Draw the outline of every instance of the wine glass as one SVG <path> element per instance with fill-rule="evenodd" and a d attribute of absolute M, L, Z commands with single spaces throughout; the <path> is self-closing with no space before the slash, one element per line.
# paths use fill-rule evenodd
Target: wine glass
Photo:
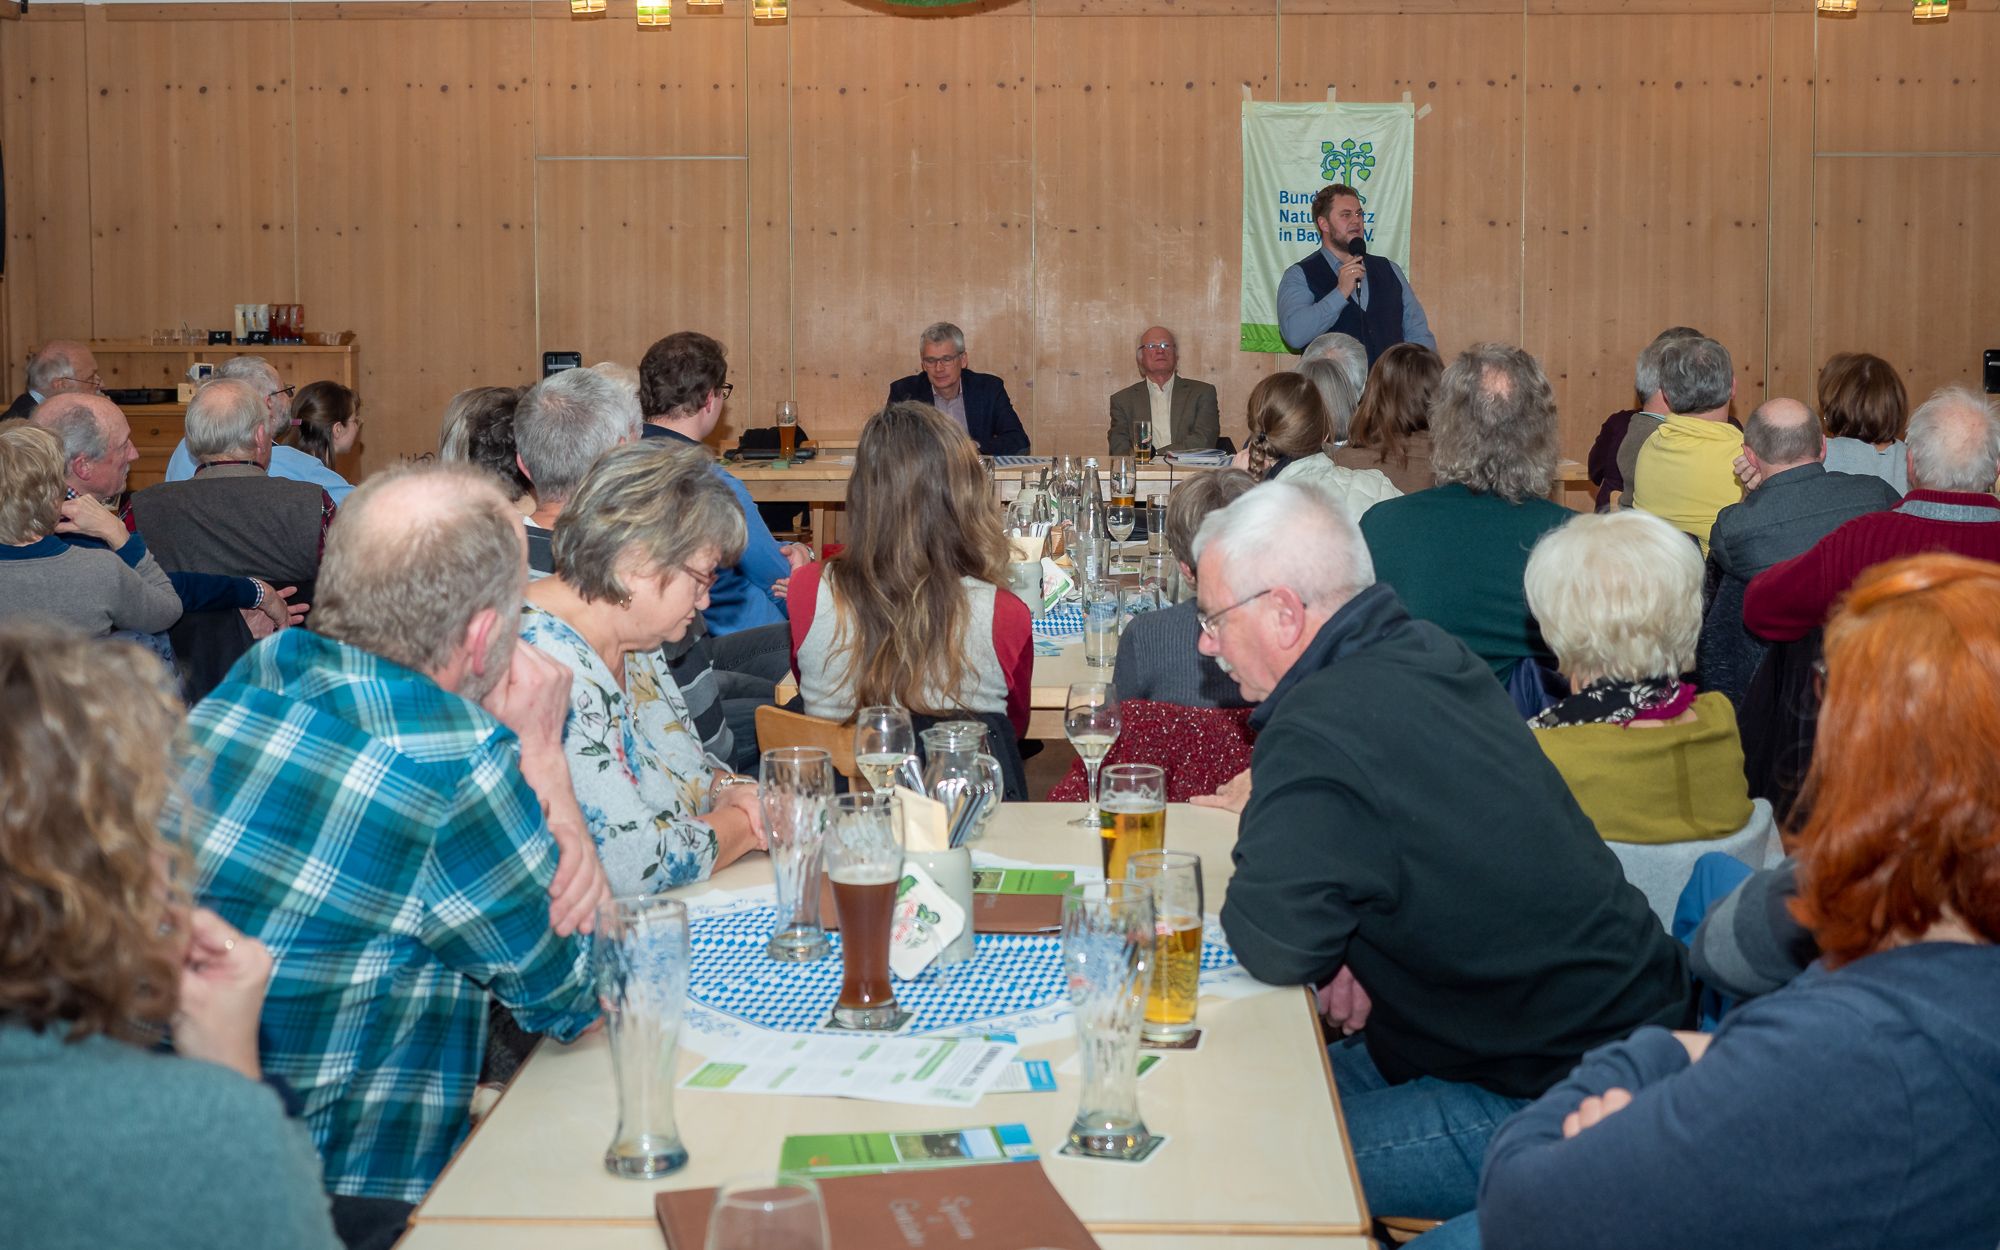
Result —
<path fill-rule="evenodd" d="M 854 751 L 856 766 L 874 791 L 886 791 L 894 786 L 897 775 L 905 763 L 915 758 L 916 742 L 912 721 L 907 711 L 895 706 L 878 705 L 860 708 L 855 721 Z"/>
<path fill-rule="evenodd" d="M 1073 827 L 1098 828 L 1102 822 L 1097 804 L 1099 767 L 1120 733 L 1121 725 L 1116 690 L 1109 681 L 1090 681 L 1070 684 L 1066 700 L 1064 724 L 1066 736 L 1087 767 L 1087 808 L 1086 816 L 1070 822 Z"/>
<path fill-rule="evenodd" d="M 1133 506 L 1114 504 L 1105 511 L 1106 531 L 1118 545 L 1113 555 L 1112 563 L 1114 568 L 1123 567 L 1123 546 L 1130 537 L 1136 524 L 1136 514 Z"/>
<path fill-rule="evenodd" d="M 824 1205 L 817 1183 L 807 1177 L 778 1173 L 734 1178 L 720 1187 L 710 1214 L 704 1250 L 828 1250 L 830 1239 Z"/>

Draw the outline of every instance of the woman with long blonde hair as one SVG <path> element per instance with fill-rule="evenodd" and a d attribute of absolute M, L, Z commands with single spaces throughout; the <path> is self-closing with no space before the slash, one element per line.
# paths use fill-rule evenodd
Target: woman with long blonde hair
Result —
<path fill-rule="evenodd" d="M 843 721 L 864 705 L 895 704 L 921 716 L 1005 712 L 1018 734 L 1026 731 L 1033 662 L 1030 616 L 1026 605 L 1005 588 L 1008 552 L 990 484 L 968 435 L 930 405 L 905 401 L 890 405 L 870 418 L 861 435 L 846 501 L 849 535 L 844 550 L 821 566 L 809 565 L 793 574 L 790 590 L 793 661 L 807 713 Z"/>

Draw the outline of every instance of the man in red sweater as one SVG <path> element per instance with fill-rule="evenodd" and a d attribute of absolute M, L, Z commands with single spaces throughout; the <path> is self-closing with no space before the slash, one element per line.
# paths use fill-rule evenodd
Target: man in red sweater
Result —
<path fill-rule="evenodd" d="M 1834 605 L 1863 570 L 1884 561 L 1921 552 L 1945 551 L 2000 563 L 2000 501 L 1994 494 L 1996 476 L 2000 476 L 2000 417 L 1986 398 L 1961 387 L 1940 389 L 1912 415 L 1907 437 L 1910 492 L 1895 510 L 1855 517 L 1802 554 L 1772 567 L 1749 582 L 1744 599 L 1744 622 L 1752 632 L 1772 641 L 1796 640 L 1823 624 Z"/>

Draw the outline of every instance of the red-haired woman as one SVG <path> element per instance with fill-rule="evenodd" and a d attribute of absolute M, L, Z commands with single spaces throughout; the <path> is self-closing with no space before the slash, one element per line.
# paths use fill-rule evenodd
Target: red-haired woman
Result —
<path fill-rule="evenodd" d="M 1649 1029 L 1587 1055 L 1571 1076 L 1507 1123 L 1492 1140 L 1482 1181 L 1477 1222 L 1485 1249 L 1772 1247 L 1994 1247 L 2000 1238 L 2000 904 L 2000 564 L 1932 554 L 1884 564 L 1861 578 L 1826 631 L 1826 691 L 1808 790 L 1811 814 L 1797 847 L 1800 894 L 1791 907 L 1820 944 L 1822 960 L 1786 987 L 1735 1009 L 1711 1037 Z"/>

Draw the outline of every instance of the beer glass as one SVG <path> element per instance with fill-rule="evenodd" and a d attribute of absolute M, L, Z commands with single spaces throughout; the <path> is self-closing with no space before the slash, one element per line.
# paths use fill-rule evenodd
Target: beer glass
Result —
<path fill-rule="evenodd" d="M 1120 456 L 1111 458 L 1108 475 L 1111 503 L 1116 506 L 1133 507 L 1136 501 L 1136 470 L 1131 457 Z"/>
<path fill-rule="evenodd" d="M 898 888 L 903 872 L 903 837 L 895 818 L 896 798 L 892 792 L 836 795 L 824 845 L 825 860 L 840 923 L 843 979 L 833 1015 L 836 1023 L 851 1030 L 891 1028 L 898 1013 L 890 976 L 889 949 Z"/>
<path fill-rule="evenodd" d="M 1148 464 L 1153 460 L 1152 429 L 1150 421 L 1135 421 L 1133 429 L 1134 457 L 1138 464 Z"/>
<path fill-rule="evenodd" d="M 1137 1103 L 1137 1053 L 1154 941 L 1152 891 L 1144 884 L 1123 880 L 1072 886 L 1064 895 L 1061 943 L 1065 974 L 1078 1035 L 1082 1085 L 1079 1108 L 1068 1138 L 1085 1155 L 1128 1159 L 1140 1153 L 1150 1138 Z"/>
<path fill-rule="evenodd" d="M 1141 1034 L 1147 1041 L 1170 1042 L 1186 1038 L 1194 1029 L 1198 998 L 1204 909 L 1200 856 L 1187 852 L 1158 850 L 1133 853 L 1127 861 L 1127 879 L 1150 887 L 1153 896 L 1155 942 L 1153 967 Z"/>
<path fill-rule="evenodd" d="M 691 960 L 688 918 L 684 903 L 656 896 L 611 899 L 599 906 L 592 956 L 595 984 L 607 1026 L 619 1106 L 618 1127 L 603 1160 L 607 1170 L 621 1177 L 652 1180 L 685 1166 L 689 1156 L 678 1135 L 673 1103 L 677 1044 L 687 999 Z"/>
<path fill-rule="evenodd" d="M 828 942 L 819 918 L 821 853 L 827 818 L 827 802 L 834 789 L 831 754 L 820 748 L 788 747 L 764 751 L 760 764 L 759 793 L 775 880 L 777 919 L 766 953 L 774 960 L 796 962 L 816 960 L 828 952 Z"/>
<path fill-rule="evenodd" d="M 823 1201 L 817 1182 L 808 1177 L 780 1173 L 734 1178 L 719 1188 L 711 1210 L 703 1250 L 826 1250 L 831 1243 Z"/>
<path fill-rule="evenodd" d="M 1122 728 L 1116 691 L 1110 682 L 1092 681 L 1071 684 L 1067 692 L 1064 723 L 1066 736 L 1086 766 L 1088 810 L 1084 816 L 1070 822 L 1073 827 L 1100 828 L 1098 805 L 1098 770 Z"/>
<path fill-rule="evenodd" d="M 1101 848 L 1106 879 L 1125 879 L 1131 855 L 1141 852 L 1164 849 L 1166 794 L 1164 769 L 1156 765 L 1135 763 L 1110 766 L 1103 771 L 1099 800 Z"/>
<path fill-rule="evenodd" d="M 854 749 L 856 766 L 873 791 L 887 791 L 893 787 L 905 763 L 916 760 L 916 739 L 909 713 L 900 707 L 881 705 L 861 708 L 856 715 Z"/>
<path fill-rule="evenodd" d="M 776 409 L 776 424 L 778 433 L 780 460 L 789 461 L 793 459 L 796 443 L 798 411 L 796 401 L 784 400 L 778 402 Z"/>

